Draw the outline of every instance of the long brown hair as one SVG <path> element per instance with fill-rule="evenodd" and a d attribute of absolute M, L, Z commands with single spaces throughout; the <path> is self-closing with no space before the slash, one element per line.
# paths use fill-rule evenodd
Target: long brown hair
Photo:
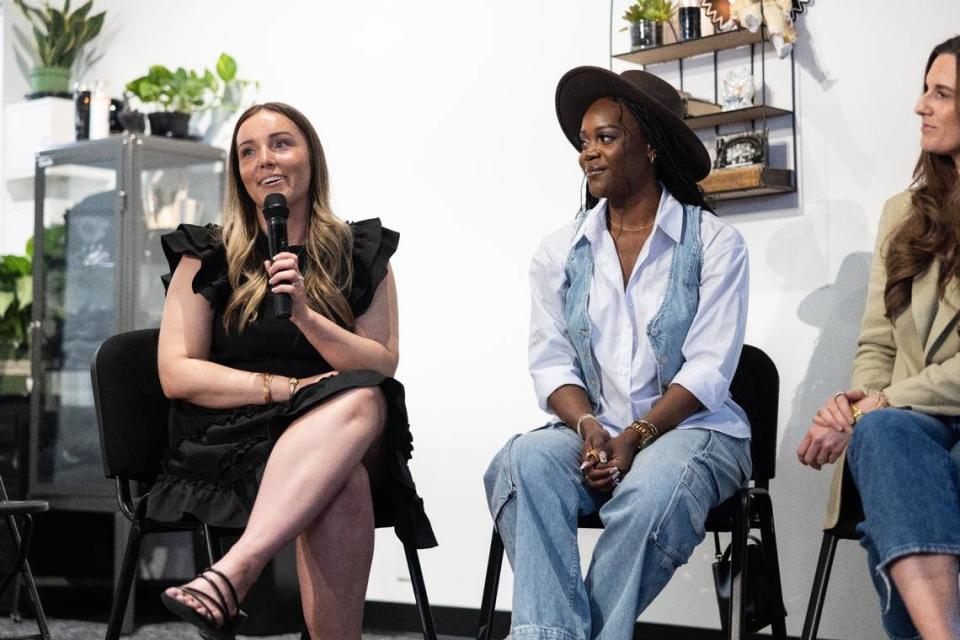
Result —
<path fill-rule="evenodd" d="M 934 259 L 939 262 L 939 293 L 942 298 L 947 282 L 953 277 L 960 278 L 960 181 L 957 167 L 951 156 L 922 151 L 914 169 L 911 202 L 911 213 L 891 236 L 886 245 L 885 263 L 887 278 L 884 296 L 887 317 L 892 321 L 910 305 L 912 279 L 925 273 Z M 924 91 L 927 91 L 926 76 L 937 57 L 946 54 L 954 55 L 956 62 L 956 78 L 960 81 L 960 36 L 955 36 L 936 46 L 929 57 L 924 74 Z M 956 114 L 960 119 L 960 91 L 955 91 Z"/>
<path fill-rule="evenodd" d="M 235 127 L 231 141 L 224 222 L 222 236 L 228 263 L 228 278 L 233 290 L 224 312 L 224 326 L 227 331 L 233 324 L 241 331 L 254 322 L 268 287 L 263 260 L 270 256 L 257 255 L 256 240 L 260 230 L 256 203 L 251 198 L 244 187 L 240 173 L 237 149 L 238 130 L 246 120 L 262 110 L 276 112 L 290 119 L 304 135 L 307 141 L 311 166 L 311 176 L 308 194 L 311 210 L 307 218 L 304 245 L 308 260 L 304 270 L 304 286 L 310 308 L 343 326 L 351 327 L 355 319 L 346 297 L 352 281 L 352 229 L 334 215 L 329 204 L 329 178 L 323 149 L 315 129 L 300 111 L 284 103 L 270 102 L 249 107 L 240 117 Z"/>

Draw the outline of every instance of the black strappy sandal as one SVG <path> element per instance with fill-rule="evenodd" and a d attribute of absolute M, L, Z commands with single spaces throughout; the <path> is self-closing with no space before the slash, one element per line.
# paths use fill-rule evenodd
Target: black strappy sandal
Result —
<path fill-rule="evenodd" d="M 176 616 L 198 628 L 201 637 L 211 640 L 233 640 L 238 626 L 248 617 L 239 607 L 239 600 L 232 582 L 221 572 L 211 567 L 198 574 L 197 578 L 202 579 L 211 585 L 217 597 L 215 597 L 191 587 L 181 586 L 176 588 L 197 600 L 205 610 L 205 614 L 200 613 L 193 607 L 165 593 L 161 594 L 162 603 Z M 224 582 L 229 590 L 236 612 L 229 616 L 229 603 L 220 588 L 215 581 L 206 576 L 208 572 L 216 575 Z M 217 625 L 211 605 L 220 613 L 222 620 L 221 624 Z"/>

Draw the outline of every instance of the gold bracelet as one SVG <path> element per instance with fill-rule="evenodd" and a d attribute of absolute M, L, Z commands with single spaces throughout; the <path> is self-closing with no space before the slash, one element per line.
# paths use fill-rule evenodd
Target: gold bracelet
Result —
<path fill-rule="evenodd" d="M 584 421 L 588 419 L 595 421 L 598 425 L 602 426 L 596 416 L 590 413 L 585 413 L 578 418 L 576 422 L 576 431 L 579 436 L 583 439 L 582 426 Z"/>
<path fill-rule="evenodd" d="M 290 377 L 288 382 L 289 386 L 289 397 L 288 399 L 292 398 L 296 391 L 296 389 L 299 383 L 299 379 L 294 377 Z"/>
<path fill-rule="evenodd" d="M 881 389 L 876 392 L 877 401 L 876 399 L 876 408 L 888 408 L 891 406 L 887 397 Z"/>
<path fill-rule="evenodd" d="M 638 419 L 631 423 L 628 428 L 632 429 L 638 433 L 640 437 L 640 442 L 638 446 L 638 450 L 642 449 L 650 445 L 660 434 L 656 426 L 652 423 L 644 419 Z"/>
<path fill-rule="evenodd" d="M 271 385 L 273 374 L 271 373 L 262 373 L 263 382 L 264 402 L 266 404 L 271 404 L 273 401 Z"/>
<path fill-rule="evenodd" d="M 863 411 L 855 404 L 851 404 L 851 410 L 854 422 L 854 424 L 858 423 L 864 416 Z"/>

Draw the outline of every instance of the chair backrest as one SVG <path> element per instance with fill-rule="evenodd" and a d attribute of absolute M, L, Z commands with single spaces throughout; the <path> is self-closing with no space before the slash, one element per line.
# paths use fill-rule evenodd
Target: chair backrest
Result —
<path fill-rule="evenodd" d="M 744 344 L 736 372 L 731 383 L 730 392 L 735 402 L 744 409 L 750 423 L 752 433 L 751 448 L 753 467 L 752 479 L 760 486 L 765 486 L 767 482 L 775 476 L 777 441 L 779 386 L 779 375 L 775 364 L 760 348 Z"/>
<path fill-rule="evenodd" d="M 160 470 L 160 460 L 168 445 L 168 429 L 169 401 L 164 395 L 160 384 L 157 367 L 158 328 L 120 333 L 107 339 L 96 352 L 91 368 L 91 375 L 104 469 L 106 477 L 152 482 Z"/>

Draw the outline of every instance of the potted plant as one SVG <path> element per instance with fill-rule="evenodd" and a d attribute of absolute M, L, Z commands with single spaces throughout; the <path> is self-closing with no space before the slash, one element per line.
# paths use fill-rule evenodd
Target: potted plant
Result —
<path fill-rule="evenodd" d="M 94 0 L 90 0 L 74 11 L 70 12 L 70 0 L 65 0 L 62 10 L 55 9 L 45 2 L 42 8 L 31 6 L 23 0 L 14 1 L 30 23 L 34 42 L 37 65 L 30 72 L 31 93 L 40 95 L 69 92 L 71 69 L 81 49 L 101 32 L 106 12 L 90 15 Z"/>
<path fill-rule="evenodd" d="M 25 383 L 30 371 L 29 363 L 27 359 L 29 351 L 29 330 L 33 297 L 32 274 L 32 261 L 30 255 L 0 255 L 0 397 L 7 396 L 22 397 L 26 392 Z"/>
<path fill-rule="evenodd" d="M 173 71 L 162 65 L 154 65 L 149 68 L 148 73 L 127 83 L 125 89 L 146 105 L 154 105 L 158 110 L 148 114 L 152 134 L 180 138 L 189 137 L 189 123 L 191 115 L 196 113 L 225 105 L 230 97 L 236 94 L 236 89 L 250 82 L 236 78 L 237 65 L 232 57 L 223 52 L 216 63 L 216 75 L 207 68 L 202 71 L 190 70 L 180 67 Z"/>
<path fill-rule="evenodd" d="M 663 45 L 663 24 L 669 22 L 676 13 L 676 7 L 671 0 L 638 0 L 628 8 L 622 18 L 630 24 L 631 44 L 631 50 Z"/>

